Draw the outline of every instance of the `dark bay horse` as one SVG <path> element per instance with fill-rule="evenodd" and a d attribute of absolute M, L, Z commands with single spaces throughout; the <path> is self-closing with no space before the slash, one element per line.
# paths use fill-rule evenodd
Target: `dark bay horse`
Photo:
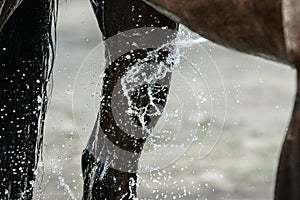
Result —
<path fill-rule="evenodd" d="M 27 0 L 23 1 L 1 0 L 0 3 L 0 107 L 0 199 L 31 199 L 33 190 L 35 183 L 36 168 L 41 150 L 43 139 L 43 128 L 47 104 L 47 87 L 52 69 L 54 53 L 54 44 L 52 34 L 53 19 L 55 20 L 56 5 L 55 0 Z"/>
<path fill-rule="evenodd" d="M 54 46 L 52 32 L 55 23 L 56 9 L 54 0 L 26 0 L 22 2 L 17 0 L 1 1 L 0 2 L 0 84 L 0 125 L 1 130 L 0 175 L 1 182 L 0 191 L 0 197 L 4 199 L 31 199 L 34 184 L 36 164 L 40 156 L 43 134 L 43 127 L 47 101 L 47 85 L 51 72 Z M 138 28 L 154 27 L 171 30 L 175 33 L 178 27 L 178 22 L 182 22 L 192 29 L 210 40 L 246 53 L 250 53 L 281 62 L 292 65 L 298 70 L 299 66 L 300 33 L 297 29 L 300 6 L 297 0 L 244 0 L 193 0 L 186 2 L 179 0 L 149 0 L 152 6 L 140 0 L 112 0 L 108 1 L 92 0 L 91 2 L 104 39 L 108 40 L 119 33 Z M 122 78 L 135 64 L 140 62 L 153 68 L 158 65 L 163 65 L 167 68 L 173 63 L 168 61 L 169 55 L 173 53 L 170 49 L 140 48 L 127 52 L 116 58 L 110 59 L 120 44 L 106 44 L 106 55 L 108 60 L 104 78 L 103 93 L 100 109 L 93 133 L 82 157 L 82 167 L 84 174 L 84 199 L 136 199 L 136 168 L 141 150 L 147 137 L 147 133 L 142 133 L 138 138 L 120 128 L 123 122 L 116 121 L 112 99 L 116 97 L 115 88 Z M 297 92 L 294 111 L 288 133 L 283 148 L 278 171 L 275 199 L 285 199 L 296 200 L 300 199 L 300 168 L 299 107 L 299 92 Z M 167 72 L 162 82 L 154 82 L 150 84 L 142 84 L 131 93 L 130 100 L 133 107 L 129 120 L 133 127 L 155 126 L 156 120 L 147 109 L 141 120 L 139 111 L 145 108 L 150 110 L 157 105 L 162 111 L 166 101 L 171 73 Z M 108 142 L 133 155 L 128 171 L 120 170 L 112 165 L 128 161 L 111 149 Z M 151 52 L 156 53 L 155 57 L 148 57 Z M 163 39 L 161 44 L 168 43 L 168 39 Z M 122 105 L 119 101 L 116 105 L 122 109 Z M 155 97 L 155 101 L 150 101 L 151 97 Z M 142 36 L 147 33 L 137 32 Z"/>
<path fill-rule="evenodd" d="M 47 102 L 47 84 L 50 78 L 53 64 L 54 39 L 52 33 L 56 18 L 56 1 L 46 0 L 39 2 L 34 0 L 16 1 L 0 1 L 1 11 L 0 16 L 1 30 L 0 39 L 1 53 L 0 57 L 1 65 L 1 120 L 1 160 L 0 171 L 1 186 L 0 195 L 1 199 L 31 199 L 35 182 L 35 172 L 39 158 L 43 136 L 43 128 Z M 87 146 L 82 157 L 82 164 L 84 175 L 84 199 L 131 199 L 136 197 L 136 171 L 123 171 L 107 166 L 106 160 L 100 159 L 112 156 L 109 151 L 97 152 L 98 147 L 109 150 L 102 140 L 97 140 L 93 137 L 99 137 L 96 129 L 90 140 L 92 145 L 96 141 L 96 146 Z M 112 114 L 111 99 L 115 85 L 131 66 L 143 59 L 147 59 L 149 53 L 157 48 L 138 48 L 133 51 L 127 52 L 109 63 L 105 71 L 101 109 L 95 127 L 103 130 L 106 137 L 115 145 L 138 156 L 133 159 L 132 167 L 136 168 L 138 159 L 147 135 L 136 138 L 119 129 Z M 145 28 L 149 27 L 173 30 L 172 35 L 178 29 L 178 24 L 156 11 L 146 4 L 138 0 L 127 0 L 122 2 L 116 1 L 91 1 L 93 8 L 104 39 L 108 39 L 118 33 L 137 28 Z M 166 102 L 170 77 L 170 72 L 166 72 L 164 83 L 144 84 L 133 93 L 132 97 L 136 109 L 149 105 L 148 91 L 152 92 L 155 99 L 152 103 L 163 108 Z M 163 64 L 170 53 L 168 49 L 159 49 L 155 54 L 155 59 L 149 58 L 150 67 L 160 65 L 166 66 L 171 64 Z M 155 120 L 147 112 L 142 123 L 138 114 L 131 114 L 130 118 L 138 127 L 143 123 L 155 125 Z M 107 56 L 111 57 L 115 47 L 107 44 Z M 171 35 L 166 35 L 161 44 L 168 42 Z"/>

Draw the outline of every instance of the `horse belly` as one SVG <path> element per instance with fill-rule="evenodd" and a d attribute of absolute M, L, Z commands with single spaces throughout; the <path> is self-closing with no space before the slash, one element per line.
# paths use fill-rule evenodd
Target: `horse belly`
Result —
<path fill-rule="evenodd" d="M 212 41 L 227 47 L 232 48 L 247 53 L 256 55 L 285 63 L 290 63 L 286 52 L 283 27 L 282 18 L 282 5 L 281 0 L 195 0 L 184 1 L 180 0 L 147 0 L 152 4 L 164 12 L 171 17 L 176 16 L 176 19 L 204 37 Z"/>

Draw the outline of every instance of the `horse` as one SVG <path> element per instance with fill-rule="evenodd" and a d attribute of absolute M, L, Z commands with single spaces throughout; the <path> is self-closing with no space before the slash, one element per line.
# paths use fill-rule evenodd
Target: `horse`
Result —
<path fill-rule="evenodd" d="M 5 12 L 4 0 L 0 2 L 1 14 L 0 44 L 1 48 L 1 83 L 0 94 L 5 98 L 0 100 L 1 144 L 1 185 L 0 196 L 4 198 L 20 198 L 31 199 L 34 182 L 36 164 L 39 158 L 43 136 L 43 126 L 47 103 L 47 84 L 50 78 L 54 54 L 54 44 L 52 34 L 53 19 L 55 25 L 55 0 L 45 0 L 38 2 L 31 0 L 26 0 L 21 3 L 12 3 L 11 12 Z M 109 1 L 91 0 L 92 5 L 101 31 L 105 41 L 121 32 L 142 27 L 156 27 L 173 31 L 160 41 L 164 44 L 175 36 L 180 21 L 203 36 L 213 41 L 240 51 L 253 54 L 294 66 L 298 70 L 299 57 L 298 50 L 298 38 L 296 28 L 299 4 L 296 0 L 252 1 L 192 0 L 187 3 L 179 0 L 148 0 L 147 3 L 139 0 Z M 90 139 L 82 154 L 82 167 L 84 179 L 83 199 L 136 199 L 136 170 L 139 157 L 148 134 L 145 127 L 154 128 L 159 115 L 154 117 L 146 110 L 141 117 L 139 111 L 148 106 L 157 107 L 162 111 L 166 102 L 171 71 L 167 71 L 161 82 L 140 85 L 129 95 L 132 108 L 128 119 L 132 127 L 127 127 L 115 118 L 112 99 L 119 96 L 114 89 L 119 82 L 134 65 L 142 61 L 150 66 L 163 65 L 166 69 L 173 64 L 167 60 L 173 51 L 167 48 L 145 48 L 137 49 L 115 57 L 116 45 L 107 43 L 106 48 L 106 55 L 108 60 L 104 78 L 103 95 L 100 105 L 100 111 Z M 278 171 L 275 199 L 299 199 L 299 160 L 298 156 L 299 150 L 298 119 L 299 106 L 297 93 L 294 110 L 288 133 L 283 148 Z M 109 147 L 108 142 L 132 154 L 128 171 L 120 170 L 123 166 L 122 162 L 129 163 Z M 140 131 L 139 136 L 129 134 L 126 130 L 131 130 L 135 128 Z M 123 112 L 124 105 L 118 101 L 115 105 Z M 150 102 L 149 91 L 154 95 L 156 101 Z M 148 57 L 152 52 L 158 56 Z M 118 167 L 113 165 L 121 163 Z"/>
<path fill-rule="evenodd" d="M 23 1 L 19 0 L 0 0 L 0 7 L 0 97 L 0 181 L 0 199 L 32 199 L 34 186 L 36 185 L 35 180 L 37 165 L 42 150 L 43 136 L 43 130 L 48 99 L 47 90 L 47 84 L 51 77 L 55 47 L 55 41 L 53 29 L 56 18 L 56 0 L 27 0 Z"/>
<path fill-rule="evenodd" d="M 252 54 L 289 65 L 295 68 L 297 72 L 297 88 L 293 112 L 287 134 L 283 145 L 278 168 L 275 190 L 275 199 L 279 200 L 284 199 L 295 200 L 300 198 L 300 193 L 298 189 L 300 186 L 300 160 L 299 156 L 300 150 L 300 137 L 299 133 L 300 127 L 299 104 L 300 84 L 299 76 L 300 64 L 300 30 L 298 26 L 300 22 L 300 2 L 296 0 L 273 0 L 275 1 L 263 0 L 258 1 L 247 0 L 243 1 L 235 0 L 221 1 L 223 0 L 192 0 L 187 3 L 179 0 L 147 0 L 148 3 L 155 7 L 161 12 L 173 19 L 184 24 L 207 39 L 227 47 L 232 48 L 245 53 Z"/>
<path fill-rule="evenodd" d="M 1 185 L 0 196 L 4 199 L 32 199 L 34 186 L 36 186 L 35 179 L 38 162 L 42 153 L 43 130 L 48 98 L 47 84 L 51 79 L 55 46 L 55 31 L 57 4 L 56 0 L 45 0 L 38 2 L 34 0 L 11 0 L 9 1 L 1 1 L 0 25 L 1 65 L 1 97 L 1 125 L 1 163 L 0 167 L 1 175 Z M 112 2 L 91 1 L 104 39 L 108 38 L 122 31 L 139 27 L 156 27 L 165 28 L 176 31 L 179 25 L 139 0 L 134 1 Z M 100 163 L 99 156 L 95 154 L 96 148 L 87 146 L 83 153 L 82 160 L 82 166 L 84 174 L 84 190 L 83 199 L 115 199 L 126 198 L 131 199 L 136 196 L 135 191 L 136 173 L 119 171 L 112 168 L 106 169 L 107 175 L 100 179 L 98 175 L 103 174 L 103 166 L 106 168 L 106 163 Z M 146 135 L 136 139 L 120 130 L 114 133 L 107 131 L 110 127 L 117 129 L 114 120 L 109 112 L 104 112 L 111 110 L 109 99 L 115 82 L 136 62 L 147 57 L 148 52 L 154 49 L 139 49 L 125 56 L 121 56 L 107 66 L 104 81 L 113 83 L 103 85 L 103 97 L 101 109 L 97 123 L 105 130 L 105 135 L 115 144 L 119 143 L 125 150 L 139 155 L 146 139 Z M 167 72 L 164 83 L 155 83 L 151 85 L 144 85 L 136 91 L 134 103 L 138 107 L 150 103 L 146 93 L 151 90 L 157 98 L 157 103 L 164 107 L 171 73 Z M 159 49 L 156 53 L 156 57 L 152 64 L 164 62 L 170 52 L 166 49 Z M 156 121 L 149 116 L 145 116 L 145 123 L 155 126 Z M 132 115 L 131 119 L 140 127 L 141 123 L 137 115 Z M 93 133 L 90 143 L 102 141 L 95 139 Z M 115 10 L 116 6 L 123 12 L 109 12 Z M 112 51 L 113 47 L 108 47 L 107 52 Z M 119 20 L 125 17 L 124 22 Z M 135 168 L 137 162 L 132 164 Z M 145 17 L 140 17 L 141 13 Z"/>

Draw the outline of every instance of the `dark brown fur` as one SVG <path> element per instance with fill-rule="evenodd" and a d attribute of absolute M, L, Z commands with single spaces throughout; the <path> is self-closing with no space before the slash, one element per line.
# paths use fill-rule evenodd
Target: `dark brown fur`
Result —
<path fill-rule="evenodd" d="M 300 65 L 300 31 L 299 27 L 300 21 L 300 2 L 297 0 L 191 0 L 187 1 L 177 0 L 146 0 L 152 3 L 154 7 L 167 15 L 171 16 L 184 24 L 201 35 L 211 40 L 224 46 L 236 49 L 242 52 L 256 55 L 280 62 L 292 65 L 297 69 L 298 83 L 295 105 L 291 121 L 283 147 L 279 163 L 275 193 L 275 200 L 300 200 L 300 194 L 300 104 L 299 100 L 300 96 L 300 83 L 299 79 Z"/>

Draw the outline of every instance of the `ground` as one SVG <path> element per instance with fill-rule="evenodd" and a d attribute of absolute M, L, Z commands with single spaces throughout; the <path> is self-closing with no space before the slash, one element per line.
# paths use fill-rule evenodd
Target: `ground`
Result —
<path fill-rule="evenodd" d="M 189 149 L 164 168 L 159 170 L 140 174 L 138 191 L 140 199 L 194 199 L 259 200 L 272 199 L 277 165 L 280 150 L 292 110 L 295 87 L 295 71 L 288 66 L 279 64 L 243 54 L 218 46 L 209 42 L 205 42 L 191 47 L 189 56 L 192 60 L 212 58 L 215 63 L 224 83 L 226 96 L 226 116 L 220 139 L 210 154 L 199 160 L 199 151 L 205 144 L 203 140 L 206 132 L 200 131 L 207 128 L 207 122 L 212 123 L 212 134 L 215 135 L 218 128 L 222 127 L 223 121 L 222 109 L 214 113 L 215 118 L 210 122 L 208 113 L 201 113 L 200 122 L 201 126 L 194 138 Z M 76 75 L 82 71 L 81 64 L 94 47 L 101 43 L 101 37 L 91 10 L 87 1 L 62 1 L 60 7 L 58 29 L 58 35 L 57 58 L 54 70 L 53 81 L 53 90 L 47 118 L 44 147 L 43 160 L 40 164 L 39 179 L 42 193 L 37 192 L 37 199 L 80 199 L 82 191 L 82 178 L 80 164 L 81 153 L 91 132 L 94 115 L 87 112 L 93 105 L 84 102 L 90 98 L 79 94 L 85 94 L 78 87 L 78 79 L 75 80 Z M 207 76 L 207 81 L 211 90 L 209 94 L 216 101 L 225 102 L 220 94 L 223 90 L 219 79 L 214 80 L 212 76 Z M 192 111 L 194 104 L 177 104 L 170 95 L 169 106 L 171 111 L 182 108 Z M 194 120 L 182 119 L 180 133 L 169 136 L 169 142 L 178 135 L 187 134 L 184 130 L 189 130 L 188 124 Z M 196 93 L 200 91 L 205 96 L 207 92 L 200 79 L 191 86 Z M 206 69 L 205 73 L 216 73 L 216 69 L 211 61 L 206 61 L 212 65 L 196 63 Z M 172 84 L 175 92 L 180 86 L 179 79 L 174 78 Z M 149 140 L 145 152 L 154 152 L 153 145 Z M 183 76 L 191 75 L 191 68 L 181 69 Z M 202 109 L 209 111 L 210 104 L 203 103 Z M 164 155 L 157 155 L 153 159 L 165 159 Z M 94 84 L 88 84 L 90 80 L 87 80 L 87 87 L 96 88 Z M 184 95 L 177 94 L 180 98 L 184 98 Z M 173 127 L 164 127 L 171 130 Z M 205 51 L 207 55 L 200 54 Z"/>

